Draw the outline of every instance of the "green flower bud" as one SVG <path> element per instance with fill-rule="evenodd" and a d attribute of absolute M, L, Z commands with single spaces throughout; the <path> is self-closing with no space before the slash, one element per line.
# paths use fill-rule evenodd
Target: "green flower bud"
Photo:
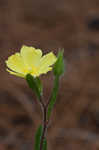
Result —
<path fill-rule="evenodd" d="M 64 72 L 64 66 L 63 53 L 64 51 L 63 50 L 58 52 L 57 60 L 53 68 L 54 75 L 57 76 L 61 76 Z"/>

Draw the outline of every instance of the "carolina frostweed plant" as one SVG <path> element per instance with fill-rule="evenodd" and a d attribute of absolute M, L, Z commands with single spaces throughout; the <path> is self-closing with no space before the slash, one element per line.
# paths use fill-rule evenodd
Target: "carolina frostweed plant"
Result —
<path fill-rule="evenodd" d="M 5 61 L 7 66 L 7 68 L 6 70 L 11 74 L 20 77 L 24 78 L 27 82 L 29 86 L 37 96 L 38 100 L 41 105 L 43 112 L 43 121 L 41 125 L 39 126 L 35 135 L 35 141 L 34 150 L 47 150 L 47 144 L 46 133 L 50 116 L 54 105 L 55 104 L 59 86 L 59 80 L 60 76 L 64 73 L 64 64 L 63 55 L 63 51 L 59 51 L 57 57 L 51 52 L 43 56 L 42 55 L 42 51 L 39 49 L 35 49 L 34 47 L 22 46 L 22 47 L 19 54 L 18 52 L 7 58 L 9 59 Z M 54 81 L 52 92 L 50 97 L 47 102 L 47 103 L 44 102 L 43 93 L 43 87 L 39 77 L 41 74 L 45 74 L 49 71 L 52 71 L 53 69 Z"/>

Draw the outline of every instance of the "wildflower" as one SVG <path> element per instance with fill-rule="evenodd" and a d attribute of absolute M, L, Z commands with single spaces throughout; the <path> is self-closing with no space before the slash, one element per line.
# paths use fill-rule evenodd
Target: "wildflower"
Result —
<path fill-rule="evenodd" d="M 56 61 L 57 59 L 55 55 L 51 52 L 43 56 L 42 55 L 42 51 L 39 49 L 35 49 L 34 47 L 22 46 L 20 53 L 15 53 L 14 55 L 10 56 L 6 62 L 6 64 L 8 68 L 7 70 L 10 74 L 25 78 L 27 74 L 30 74 L 35 77 L 40 76 L 42 74 L 46 74 L 47 72 L 52 70 L 52 66 Z"/>

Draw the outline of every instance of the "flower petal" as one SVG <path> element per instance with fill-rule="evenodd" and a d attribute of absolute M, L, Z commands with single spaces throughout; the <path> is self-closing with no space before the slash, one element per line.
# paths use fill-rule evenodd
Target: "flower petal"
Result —
<path fill-rule="evenodd" d="M 37 67 L 39 65 L 41 56 L 42 56 L 42 51 L 39 49 L 35 49 L 34 47 L 30 47 L 24 46 L 21 48 L 21 55 L 25 64 L 28 68 L 29 69 L 31 70 L 33 67 Z"/>
<path fill-rule="evenodd" d="M 20 77 L 24 78 L 26 76 L 24 74 L 18 73 L 11 71 L 8 69 L 6 69 L 10 74 Z"/>
<path fill-rule="evenodd" d="M 40 61 L 40 67 L 39 65 L 40 72 L 44 72 L 45 69 L 45 73 L 48 67 L 49 69 L 49 66 L 53 65 L 56 61 L 57 59 L 55 55 L 51 52 L 47 54 L 42 57 Z"/>
<path fill-rule="evenodd" d="M 46 74 L 47 72 L 52 70 L 52 67 L 48 67 L 40 69 L 39 74 L 39 75 L 42 74 Z"/>
<path fill-rule="evenodd" d="M 7 67 L 14 71 L 19 73 L 23 73 L 26 68 L 22 59 L 20 55 L 20 53 L 17 53 L 9 57 L 7 61 L 6 62 Z"/>

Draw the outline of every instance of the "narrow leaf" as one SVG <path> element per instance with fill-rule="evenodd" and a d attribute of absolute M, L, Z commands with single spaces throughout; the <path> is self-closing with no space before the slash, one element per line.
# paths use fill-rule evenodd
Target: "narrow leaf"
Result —
<path fill-rule="evenodd" d="M 41 124 L 37 130 L 35 137 L 35 141 L 34 150 L 40 150 L 40 144 L 42 133 L 42 126 Z"/>
<path fill-rule="evenodd" d="M 59 76 L 55 76 L 54 82 L 54 86 L 52 92 L 50 99 L 50 102 L 48 108 L 47 115 L 47 119 L 49 119 L 51 112 L 56 101 L 57 93 L 58 93 L 59 83 Z"/>
<path fill-rule="evenodd" d="M 47 142 L 46 137 L 43 142 L 43 150 L 47 150 Z"/>
<path fill-rule="evenodd" d="M 43 129 L 42 125 L 40 125 L 36 132 L 35 137 L 35 141 L 34 150 L 40 150 L 40 146 L 42 133 Z M 47 150 L 47 142 L 46 138 L 44 138 L 43 145 L 43 150 Z"/>

